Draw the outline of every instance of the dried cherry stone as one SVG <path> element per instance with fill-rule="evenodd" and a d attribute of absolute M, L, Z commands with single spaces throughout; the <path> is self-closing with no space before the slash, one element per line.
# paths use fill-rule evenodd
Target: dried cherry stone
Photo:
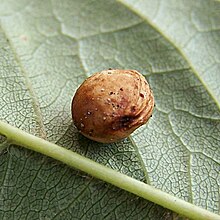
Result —
<path fill-rule="evenodd" d="M 108 69 L 94 74 L 85 80 L 77 90 L 72 101 L 72 117 L 75 125 L 82 134 L 88 138 L 98 142 L 109 143 L 118 141 L 128 136 L 136 129 L 140 126 L 146 123 L 151 116 L 154 106 L 154 99 L 153 94 L 145 77 L 135 70 Z"/>

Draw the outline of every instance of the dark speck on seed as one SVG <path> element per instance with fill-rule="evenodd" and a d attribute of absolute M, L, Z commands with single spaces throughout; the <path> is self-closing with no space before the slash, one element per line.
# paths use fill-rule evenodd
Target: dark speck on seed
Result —
<path fill-rule="evenodd" d="M 140 97 L 144 98 L 144 94 L 142 93 L 140 93 Z"/>
<path fill-rule="evenodd" d="M 120 91 L 123 91 L 123 88 L 120 88 Z"/>
<path fill-rule="evenodd" d="M 123 128 L 128 127 L 129 127 L 129 124 L 135 119 L 133 117 L 127 116 L 123 116 L 122 118 L 121 116 L 119 123 L 120 121 L 121 127 L 125 127 Z"/>
<path fill-rule="evenodd" d="M 131 112 L 135 112 L 136 107 L 134 106 L 131 107 Z"/>

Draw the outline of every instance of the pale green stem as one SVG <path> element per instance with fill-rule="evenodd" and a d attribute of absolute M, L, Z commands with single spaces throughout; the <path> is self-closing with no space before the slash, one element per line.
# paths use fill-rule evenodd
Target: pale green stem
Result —
<path fill-rule="evenodd" d="M 95 177 L 118 187 L 134 194 L 171 210 L 187 217 L 191 219 L 206 220 L 220 220 L 220 216 L 197 206 L 180 199 L 135 179 L 114 170 L 91 160 L 78 154 L 50 142 L 27 133 L 17 128 L 5 123 L 0 120 L 0 133 L 4 135 L 13 143 L 46 155 L 62 162 L 74 168 L 82 171 Z"/>

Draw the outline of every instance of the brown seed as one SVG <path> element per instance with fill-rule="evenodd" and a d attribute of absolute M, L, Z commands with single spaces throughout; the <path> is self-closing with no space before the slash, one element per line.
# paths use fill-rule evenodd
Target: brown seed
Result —
<path fill-rule="evenodd" d="M 72 115 L 74 123 L 84 136 L 88 137 L 88 138 L 99 142 L 106 143 L 115 142 L 128 136 L 136 129 L 140 126 L 146 123 L 151 116 L 154 106 L 154 99 L 153 94 L 145 78 L 138 72 L 134 70 L 125 70 L 114 69 L 110 70 L 106 70 L 96 73 L 83 82 L 76 92 L 72 102 Z M 113 91 L 121 91 L 116 95 L 113 96 Z M 84 117 L 85 115 L 89 115 L 89 117 Z M 111 104 L 112 108 L 109 104 Z"/>

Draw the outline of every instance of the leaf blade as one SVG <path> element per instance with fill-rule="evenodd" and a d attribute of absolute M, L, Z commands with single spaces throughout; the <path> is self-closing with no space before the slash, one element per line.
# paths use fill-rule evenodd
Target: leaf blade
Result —
<path fill-rule="evenodd" d="M 135 179 L 120 173 L 112 169 L 95 162 L 89 159 L 57 145 L 51 143 L 22 131 L 5 123 L 0 120 L 0 132 L 4 135 L 11 141 L 16 144 L 46 155 L 53 158 L 65 163 L 70 166 L 74 168 L 78 169 L 95 177 L 118 187 L 127 191 L 135 194 L 146 199 L 170 209 L 190 218 L 195 219 L 207 220 L 210 219 L 220 219 L 220 216 L 179 199 L 173 196 Z M 79 193 L 82 194 L 85 189 Z M 61 212 L 65 212 L 65 208 L 64 210 Z M 56 218 L 56 215 L 53 217 Z"/>
<path fill-rule="evenodd" d="M 191 66 L 187 60 L 173 43 L 173 37 L 168 33 L 162 32 L 152 26 L 152 16 L 147 23 L 143 18 L 121 4 L 112 1 L 107 3 L 98 2 L 64 1 L 61 6 L 58 1 L 34 2 L 21 1 L 17 3 L 7 2 L 0 6 L 1 16 L 1 23 L 14 49 L 8 57 L 19 57 L 31 83 L 42 115 L 42 120 L 48 140 L 63 145 L 121 172 L 141 180 L 145 180 L 143 166 L 138 158 L 137 153 L 141 154 L 146 166 L 147 172 L 151 174 L 151 182 L 167 191 L 190 201 L 190 181 L 186 174 L 190 169 L 188 157 L 194 158 L 193 170 L 203 176 L 202 170 L 196 168 L 196 163 L 201 164 L 201 159 L 193 154 L 192 147 L 204 146 L 205 151 L 209 151 L 209 157 L 215 152 L 214 158 L 218 158 L 219 139 L 217 135 L 219 130 L 219 111 L 211 96 L 207 93 L 206 88 L 199 80 Z M 139 148 L 139 152 L 135 152 L 132 143 L 127 140 L 115 145 L 98 145 L 80 137 L 71 123 L 70 106 L 71 98 L 75 90 L 85 77 L 96 71 L 110 67 L 125 68 L 134 68 L 144 73 L 152 85 L 156 99 L 155 119 L 150 120 L 149 125 L 138 130 L 133 137 Z M 7 100 L 15 100 L 14 104 L 10 101 L 0 110 L 0 118 L 39 136 L 39 123 L 37 123 L 30 96 L 25 87 L 25 80 L 20 77 L 23 91 L 21 97 L 28 97 L 28 108 L 24 106 L 21 98 L 12 98 L 16 93 L 16 86 Z M 202 189 L 206 192 L 208 200 L 202 200 L 204 194 L 198 193 L 197 202 L 203 206 L 218 213 L 218 182 L 211 183 L 211 179 L 215 178 L 218 171 L 218 160 L 214 165 L 209 166 L 209 172 L 213 166 L 214 172 L 206 177 L 210 182 L 209 187 L 203 185 Z M 153 175 L 152 157 L 149 161 L 148 148 L 153 152 L 158 152 L 155 157 L 164 154 L 157 147 L 164 143 L 163 151 L 172 151 L 170 162 L 173 171 L 173 175 L 165 181 L 160 176 L 165 177 L 167 173 L 162 172 L 159 168 Z M 17 156 L 21 155 L 24 163 L 30 164 L 33 158 L 28 159 L 25 152 L 12 149 L 8 160 L 18 164 Z M 18 78 L 10 78 L 1 80 L 1 92 L 11 84 L 17 83 Z M 197 137 L 196 128 L 202 138 L 198 138 L 194 145 L 188 141 L 186 134 L 189 134 L 192 140 Z M 37 167 L 46 173 L 48 165 L 46 161 L 41 164 L 36 163 Z M 159 160 L 154 160 L 161 168 L 166 167 L 166 163 Z M 50 182 L 50 190 L 39 193 L 39 198 L 43 198 L 43 194 L 51 190 L 54 183 Z M 195 123 L 183 135 L 184 131 L 190 124 L 190 117 Z M 36 174 L 37 178 L 29 177 L 30 181 L 40 181 L 40 174 Z M 8 78 L 14 72 L 6 68 L 5 73 Z M 12 175 L 9 163 L 4 169 Z M 209 162 L 207 155 L 205 162 L 202 167 L 206 167 Z M 172 141 L 179 147 L 173 151 Z M 60 179 L 62 175 L 57 171 L 57 175 L 51 175 Z M 19 66 L 18 64 L 10 63 L 8 67 Z M 130 210 L 122 204 L 117 207 L 125 207 L 121 210 Z M 73 206 L 69 205 L 70 212 L 73 216 Z M 30 168 L 23 165 L 25 171 L 30 172 Z M 23 210 L 24 202 L 16 210 Z M 159 208 L 161 216 L 167 212 Z M 199 188 L 194 183 L 195 195 Z M 180 181 L 178 187 L 174 187 L 176 180 Z M 63 207 L 69 202 L 63 198 Z M 1 96 L 1 103 L 5 101 L 6 96 Z M 189 143 L 191 152 L 187 151 L 188 144 L 184 143 Z M 215 190 L 208 194 L 213 185 Z M 183 162 L 183 168 L 179 165 L 179 161 Z M 142 217 L 148 212 L 140 212 Z M 15 164 L 14 169 L 21 173 Z M 27 194 L 25 201 L 32 196 Z M 153 217 L 158 220 L 154 211 Z M 57 196 L 55 201 L 59 203 L 59 199 Z M 14 71 L 19 74 L 19 68 Z M 7 201 L 11 200 L 9 193 Z M 90 213 L 94 210 L 91 205 Z M 26 189 L 33 193 L 33 189 Z M 17 182 L 14 178 L 15 188 Z M 167 138 L 167 133 L 172 136 Z M 186 184 L 188 189 L 183 189 Z M 53 201 L 53 196 L 48 197 Z M 211 201 L 215 198 L 214 205 Z M 185 119 L 183 125 L 181 119 Z M 213 135 L 208 132 L 214 131 Z M 6 158 L 3 163 L 7 164 Z M 108 205 L 109 211 L 112 206 Z M 39 205 L 36 209 L 41 210 Z M 4 51 L 2 57 L 6 56 Z M 41 214 L 47 212 L 42 210 Z M 199 128 L 198 124 L 203 124 Z M 206 125 L 208 129 L 203 129 Z M 63 172 L 61 167 L 59 172 Z M 74 181 L 69 180 L 69 184 Z M 164 142 L 168 139 L 169 143 Z"/>

